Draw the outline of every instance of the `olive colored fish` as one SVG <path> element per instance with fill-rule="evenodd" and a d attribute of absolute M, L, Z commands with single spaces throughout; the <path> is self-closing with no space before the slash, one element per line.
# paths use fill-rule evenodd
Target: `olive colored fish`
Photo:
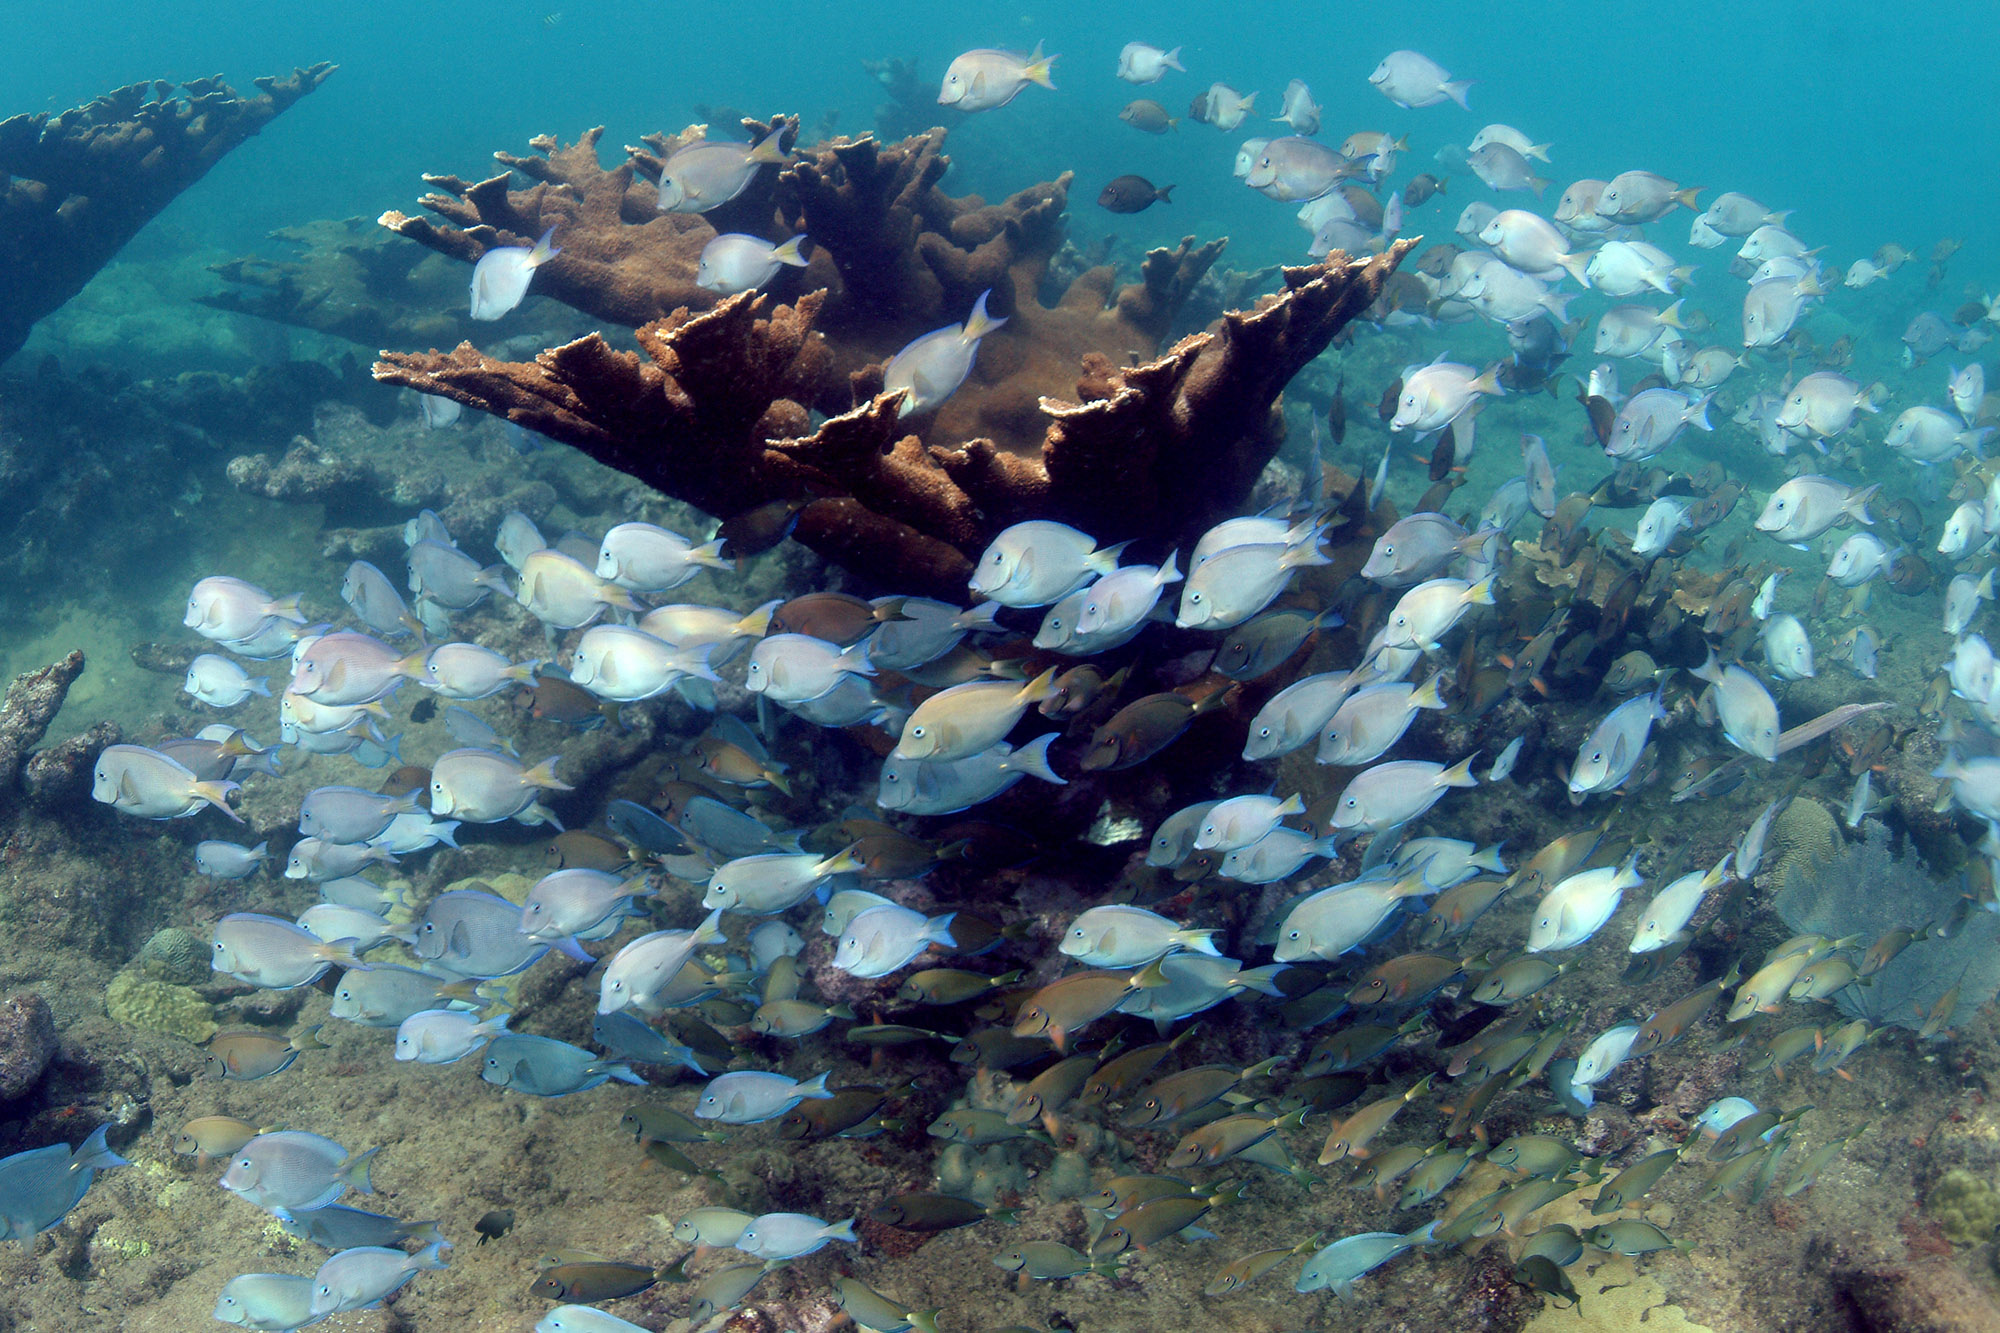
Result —
<path fill-rule="evenodd" d="M 657 1268 L 643 1264 L 603 1260 L 560 1263 L 544 1269 L 530 1286 L 529 1294 L 546 1299 L 589 1304 L 630 1296 L 649 1289 L 662 1280 L 686 1281 L 681 1271 L 688 1257 L 684 1256 L 669 1267 Z"/>
<path fill-rule="evenodd" d="M 1370 1154 L 1366 1145 L 1388 1125 L 1404 1105 L 1428 1092 L 1435 1075 L 1429 1073 L 1403 1092 L 1377 1100 L 1336 1124 L 1331 1130 L 1317 1159 L 1319 1165 L 1329 1165 L 1348 1158 L 1367 1158 Z"/>
<path fill-rule="evenodd" d="M 1312 1235 L 1293 1247 L 1261 1250 L 1240 1257 L 1224 1265 L 1204 1287 L 1204 1294 L 1212 1297 L 1232 1294 L 1269 1272 L 1287 1259 L 1304 1255 L 1321 1248 L 1325 1241 L 1325 1232 Z"/>
<path fill-rule="evenodd" d="M 1020 1220 L 1016 1209 L 987 1205 L 941 1193 L 916 1192 L 895 1196 L 870 1210 L 869 1216 L 873 1221 L 902 1230 L 930 1233 L 953 1229 L 988 1220 L 1012 1224 Z"/>
<path fill-rule="evenodd" d="M 1622 1170 L 1601 1187 L 1592 1204 L 1591 1211 L 1594 1216 L 1602 1216 L 1626 1207 L 1635 1207 L 1682 1155 L 1680 1147 L 1672 1147 L 1652 1153 Z"/>
<path fill-rule="evenodd" d="M 1305 1107 L 1295 1111 L 1274 1116 L 1257 1113 L 1245 1113 L 1227 1116 L 1191 1131 L 1182 1138 L 1163 1164 L 1170 1170 L 1196 1165 L 1213 1165 L 1239 1155 L 1280 1131 L 1300 1127 L 1307 1115 Z"/>
<path fill-rule="evenodd" d="M 1170 1075 L 1153 1085 L 1119 1117 L 1119 1125 L 1128 1128 L 1138 1128 L 1170 1121 L 1212 1104 L 1246 1081 L 1266 1075 L 1283 1063 L 1282 1057 L 1274 1057 L 1245 1068 L 1238 1069 L 1222 1065 L 1204 1065 Z"/>

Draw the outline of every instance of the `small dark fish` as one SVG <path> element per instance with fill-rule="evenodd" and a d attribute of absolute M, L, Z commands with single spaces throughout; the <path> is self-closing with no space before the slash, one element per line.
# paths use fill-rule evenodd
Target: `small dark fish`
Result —
<path fill-rule="evenodd" d="M 413 791 L 428 792 L 430 781 L 430 770 L 424 766 L 406 765 L 395 769 L 382 784 L 381 793 L 387 796 L 401 796 Z"/>
<path fill-rule="evenodd" d="M 1150 134 L 1164 134 L 1172 130 L 1178 122 L 1169 113 L 1165 107 L 1156 101 L 1141 98 L 1133 100 L 1124 107 L 1119 114 L 1119 118 L 1137 129 Z"/>
<path fill-rule="evenodd" d="M 1591 429 L 1601 447 L 1608 445 L 1617 417 L 1617 409 L 1606 399 L 1597 395 L 1579 396 L 1587 414 Z"/>
<path fill-rule="evenodd" d="M 510 1209 L 496 1209 L 483 1214 L 475 1224 L 475 1230 L 481 1239 L 476 1243 L 482 1245 L 490 1240 L 496 1240 L 504 1236 L 515 1224 L 515 1212 Z"/>
<path fill-rule="evenodd" d="M 1580 1307 L 1580 1295 L 1563 1269 L 1548 1258 L 1540 1255 L 1532 1255 L 1523 1259 L 1509 1274 L 1512 1281 L 1548 1297 L 1553 1297 Z"/>
<path fill-rule="evenodd" d="M 1431 453 L 1428 465 L 1429 481 L 1442 482 L 1452 471 L 1457 449 L 1454 425 L 1448 424 L 1440 433 Z M 1437 512 L 1426 507 L 1416 512 Z"/>
<path fill-rule="evenodd" d="M 1422 205 L 1435 195 L 1447 191 L 1446 182 L 1427 172 L 1418 175 L 1407 183 L 1403 192 L 1403 201 L 1406 208 L 1414 208 Z"/>
<path fill-rule="evenodd" d="M 719 526 L 716 535 L 724 543 L 722 553 L 725 558 L 734 560 L 757 555 L 773 549 L 791 536 L 797 525 L 800 513 L 814 501 L 810 497 L 774 500 L 726 519 Z"/>
<path fill-rule="evenodd" d="M 1132 214 L 1144 211 L 1155 203 L 1171 202 L 1170 195 L 1173 185 L 1156 187 L 1143 177 L 1128 174 L 1114 179 L 1101 192 L 1097 201 L 1100 206 L 1115 213 Z"/>
<path fill-rule="evenodd" d="M 1402 392 L 1403 380 L 1399 377 L 1388 385 L 1378 403 L 1378 417 L 1385 422 L 1391 420 L 1397 412 Z"/>
<path fill-rule="evenodd" d="M 534 687 L 524 687 L 516 697 L 526 701 L 530 716 L 538 720 L 555 721 L 584 731 L 602 727 L 607 719 L 606 707 L 615 708 L 567 680 L 551 674 L 542 674 Z"/>
<path fill-rule="evenodd" d="M 1930 588 L 1933 582 L 1932 570 L 1927 561 L 1915 554 L 1905 554 L 1894 561 L 1886 580 L 1894 590 L 1905 595 L 1911 595 L 1923 592 Z"/>
<path fill-rule="evenodd" d="M 1055 692 L 1038 704 L 1038 711 L 1044 716 L 1052 718 L 1067 718 L 1086 711 L 1101 698 L 1114 695 L 1129 674 L 1129 667 L 1120 669 L 1107 678 L 1095 665 L 1084 663 L 1060 672 L 1052 682 Z"/>
<path fill-rule="evenodd" d="M 1331 440 L 1337 446 L 1344 443 L 1347 420 L 1347 410 L 1344 395 L 1344 371 L 1338 381 L 1334 395 L 1327 412 L 1327 425 Z"/>

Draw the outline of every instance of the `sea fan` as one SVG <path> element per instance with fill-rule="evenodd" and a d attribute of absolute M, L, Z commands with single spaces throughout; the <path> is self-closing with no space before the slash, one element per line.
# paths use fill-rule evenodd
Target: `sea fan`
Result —
<path fill-rule="evenodd" d="M 1958 912 L 1961 896 L 1957 887 L 1933 876 L 1913 851 L 1893 856 L 1888 830 L 1873 823 L 1865 839 L 1823 865 L 1793 868 L 1775 899 L 1777 911 L 1790 929 L 1836 937 L 1861 936 L 1862 948 L 1893 928 L 1946 927 Z M 2000 916 L 1977 910 L 1950 935 L 1914 943 L 1872 978 L 1872 984 L 1847 988 L 1834 998 L 1842 1012 L 1877 1023 L 1919 1029 L 1929 1010 L 1952 985 L 1960 986 L 1957 1013 L 1966 1014 L 2000 994 Z"/>

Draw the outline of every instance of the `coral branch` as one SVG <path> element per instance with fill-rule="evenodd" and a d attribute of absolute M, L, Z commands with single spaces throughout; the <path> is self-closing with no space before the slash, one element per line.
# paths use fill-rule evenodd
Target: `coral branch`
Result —
<path fill-rule="evenodd" d="M 323 82 L 336 66 L 324 62 L 281 79 L 258 78 L 256 98 L 240 98 L 220 77 L 186 82 L 183 96 L 171 99 L 172 83 L 139 83 L 112 91 L 85 106 L 56 114 L 17 115 L 0 124 L 0 258 L 9 276 L 0 287 L 0 361 L 18 351 L 33 324 L 73 297 L 141 228 L 230 151 Z"/>

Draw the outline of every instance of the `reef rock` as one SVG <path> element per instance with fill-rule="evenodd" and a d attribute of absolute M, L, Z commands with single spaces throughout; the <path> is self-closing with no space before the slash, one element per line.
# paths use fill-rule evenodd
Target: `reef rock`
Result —
<path fill-rule="evenodd" d="M 0 1102 L 12 1101 L 28 1093 L 39 1080 L 56 1052 L 58 1043 L 52 1010 L 46 1000 L 32 992 L 20 992 L 0 1002 Z"/>
<path fill-rule="evenodd" d="M 336 66 L 323 62 L 283 78 L 257 78 L 258 97 L 244 99 L 218 77 L 185 82 L 182 97 L 169 97 L 175 85 L 165 81 L 135 84 L 109 92 L 85 106 L 54 114 L 18 115 L 0 123 L 0 259 L 9 277 L 0 288 L 0 362 L 21 348 L 33 324 L 74 296 L 140 229 L 228 153 L 325 80 Z"/>
<path fill-rule="evenodd" d="M 61 661 L 18 676 L 0 701 L 0 808 L 12 803 L 18 793 L 18 780 L 31 750 L 41 739 L 61 707 L 70 687 L 82 672 L 86 661 L 81 650 L 74 650 Z"/>

